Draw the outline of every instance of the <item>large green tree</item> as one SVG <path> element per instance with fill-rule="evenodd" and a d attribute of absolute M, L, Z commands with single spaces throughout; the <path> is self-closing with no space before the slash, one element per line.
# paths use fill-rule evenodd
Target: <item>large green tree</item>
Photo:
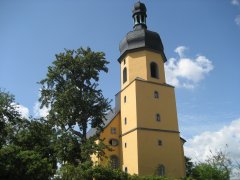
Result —
<path fill-rule="evenodd" d="M 31 179 L 48 179 L 53 176 L 57 168 L 56 148 L 55 147 L 56 137 L 56 133 L 54 129 L 43 119 L 24 119 L 19 112 L 15 103 L 14 96 L 4 91 L 0 90 L 0 138 L 1 142 L 0 151 L 0 179 L 12 179 L 10 180 L 18 179 L 22 179 L 26 180 Z"/>
<path fill-rule="evenodd" d="M 42 86 L 40 99 L 41 107 L 45 106 L 50 108 L 48 119 L 51 124 L 59 129 L 60 131 L 58 138 L 61 147 L 59 152 L 63 163 L 66 162 L 76 164 L 90 160 L 90 155 L 96 151 L 100 151 L 99 146 L 95 145 L 96 136 L 88 139 L 87 136 L 87 132 L 88 126 L 95 128 L 100 132 L 104 124 L 104 121 L 106 114 L 110 109 L 110 101 L 104 98 L 102 92 L 98 87 L 99 76 L 100 72 L 106 72 L 109 70 L 106 66 L 108 63 L 105 58 L 105 54 L 102 52 L 95 52 L 88 48 L 80 48 L 76 50 L 66 50 L 62 53 L 56 55 L 56 58 L 50 67 L 48 67 L 47 77 L 39 82 Z"/>

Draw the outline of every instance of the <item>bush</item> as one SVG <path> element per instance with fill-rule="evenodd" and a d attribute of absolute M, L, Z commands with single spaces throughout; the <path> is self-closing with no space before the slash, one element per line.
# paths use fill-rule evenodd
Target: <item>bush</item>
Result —
<path fill-rule="evenodd" d="M 200 163 L 202 164 L 198 164 L 193 170 L 192 176 L 197 179 L 200 180 L 212 179 L 213 180 L 228 180 L 229 178 L 229 173 L 218 168 L 213 166 L 213 165 L 205 163 Z"/>
<path fill-rule="evenodd" d="M 89 163 L 85 163 L 83 164 L 75 167 L 72 165 L 66 165 L 62 166 L 58 174 L 58 175 L 59 176 L 54 179 L 73 180 L 80 180 L 78 179 L 85 180 L 92 180 L 93 178 L 96 180 L 109 180 L 107 179 L 116 180 L 124 180 L 128 179 L 128 174 L 117 169 L 113 169 L 109 167 L 101 166 L 91 166 L 91 164 Z"/>
<path fill-rule="evenodd" d="M 92 166 L 91 163 L 86 163 L 75 167 L 76 166 L 71 165 L 66 165 L 62 166 L 58 174 L 59 175 L 55 177 L 55 180 L 59 179 L 66 180 L 115 180 L 170 180 L 169 178 L 156 176 L 146 176 L 130 175 L 118 169 L 112 169 L 111 167 L 98 165 L 99 166 Z"/>

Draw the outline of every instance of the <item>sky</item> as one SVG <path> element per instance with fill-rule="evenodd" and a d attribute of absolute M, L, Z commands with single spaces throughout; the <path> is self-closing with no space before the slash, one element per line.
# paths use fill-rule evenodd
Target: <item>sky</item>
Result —
<path fill-rule="evenodd" d="M 227 147 L 232 157 L 240 160 L 240 62 L 240 0 L 163 0 L 153 1 L 141 0 L 147 6 L 147 23 L 148 29 L 159 33 L 163 43 L 165 54 L 168 60 L 165 64 L 165 70 L 167 82 L 175 87 L 179 125 L 181 136 L 187 140 L 185 147 L 185 153 L 193 158 L 201 160 L 209 155 L 209 150 L 215 150 Z M 66 49 L 76 49 L 80 47 L 89 47 L 95 51 L 102 51 L 106 53 L 106 58 L 110 63 L 108 67 L 110 71 L 106 74 L 102 73 L 100 77 L 100 87 L 103 91 L 104 96 L 114 100 L 114 96 L 120 89 L 120 67 L 117 60 L 120 54 L 119 49 L 119 43 L 127 32 L 131 31 L 133 26 L 132 13 L 131 11 L 136 0 L 107 0 L 103 1 L 95 0 L 38 0 L 0 0 L 0 88 L 4 89 L 15 95 L 20 111 L 26 116 L 37 116 L 46 115 L 46 109 L 39 110 L 38 100 L 40 86 L 37 82 L 46 77 L 47 69 L 55 59 L 55 54 L 62 52 Z"/>

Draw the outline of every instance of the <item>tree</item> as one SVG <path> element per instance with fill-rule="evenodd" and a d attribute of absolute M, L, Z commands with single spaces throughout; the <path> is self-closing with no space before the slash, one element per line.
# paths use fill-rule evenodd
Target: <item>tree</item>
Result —
<path fill-rule="evenodd" d="M 43 120 L 32 119 L 25 122 L 25 128 L 23 128 L 17 132 L 15 134 L 10 143 L 3 146 L 0 150 L 0 179 L 48 179 L 53 176 L 57 168 L 57 163 L 55 143 L 56 136 L 55 131 Z"/>
<path fill-rule="evenodd" d="M 1 136 L 0 157 L 0 179 L 21 179 L 49 179 L 55 172 L 57 168 L 57 163 L 55 147 L 56 131 L 43 119 L 24 119 L 18 111 L 13 95 L 0 90 L 0 114 L 1 130 L 0 138 Z"/>
<path fill-rule="evenodd" d="M 185 160 L 186 172 L 186 177 L 190 177 L 192 175 L 192 171 L 194 166 L 193 161 L 192 163 L 191 158 L 185 156 Z"/>
<path fill-rule="evenodd" d="M 232 163 L 230 159 L 227 155 L 227 153 L 221 150 L 214 153 L 211 152 L 211 156 L 204 162 L 201 162 L 195 165 L 192 172 L 192 177 L 196 179 L 203 180 L 207 179 L 218 180 L 226 180 L 230 179 L 230 176 L 232 168 Z"/>
<path fill-rule="evenodd" d="M 6 92 L 0 89 L 0 148 L 4 145 L 10 143 L 10 141 L 16 132 L 21 128 L 24 121 L 25 121 L 21 116 L 21 115 L 17 109 L 17 107 L 15 101 L 15 97 L 8 92 Z"/>
<path fill-rule="evenodd" d="M 90 160 L 90 156 L 93 152 L 96 146 L 94 138 L 87 139 L 87 129 L 89 124 L 92 128 L 96 128 L 98 133 L 102 130 L 106 113 L 110 110 L 110 101 L 104 98 L 100 89 L 98 89 L 99 73 L 108 71 L 107 65 L 108 63 L 105 58 L 105 54 L 102 52 L 94 52 L 89 48 L 86 49 L 82 48 L 75 50 L 65 50 L 65 52 L 56 55 L 56 59 L 48 69 L 47 77 L 39 82 L 42 86 L 40 99 L 41 107 L 51 107 L 48 117 L 49 122 L 54 126 L 58 127 L 60 133 L 59 138 L 65 141 L 63 145 L 69 144 L 62 153 L 65 158 L 61 158 L 76 165 L 80 162 L 84 162 Z"/>

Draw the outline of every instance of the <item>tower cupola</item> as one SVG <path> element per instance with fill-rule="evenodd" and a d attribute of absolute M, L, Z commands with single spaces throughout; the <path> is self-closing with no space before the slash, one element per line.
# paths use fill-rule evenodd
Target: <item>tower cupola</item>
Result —
<path fill-rule="evenodd" d="M 132 16 L 134 20 L 134 30 L 141 29 L 147 29 L 146 20 L 147 15 L 146 12 L 147 10 L 145 4 L 141 3 L 142 2 L 137 2 L 136 4 L 135 2 L 134 9 L 132 11 L 133 15 Z"/>
<path fill-rule="evenodd" d="M 167 60 L 164 53 L 164 48 L 160 37 L 158 33 L 151 31 L 147 29 L 146 19 L 147 15 L 147 13 L 146 15 L 147 9 L 144 3 L 138 2 L 136 2 L 132 11 L 132 15 L 134 22 L 133 31 L 128 32 L 127 34 L 120 43 L 119 48 L 120 52 L 120 56 L 118 60 L 120 62 L 126 54 L 133 51 L 146 50 L 152 51 L 161 54 L 163 61 L 166 62 Z"/>

